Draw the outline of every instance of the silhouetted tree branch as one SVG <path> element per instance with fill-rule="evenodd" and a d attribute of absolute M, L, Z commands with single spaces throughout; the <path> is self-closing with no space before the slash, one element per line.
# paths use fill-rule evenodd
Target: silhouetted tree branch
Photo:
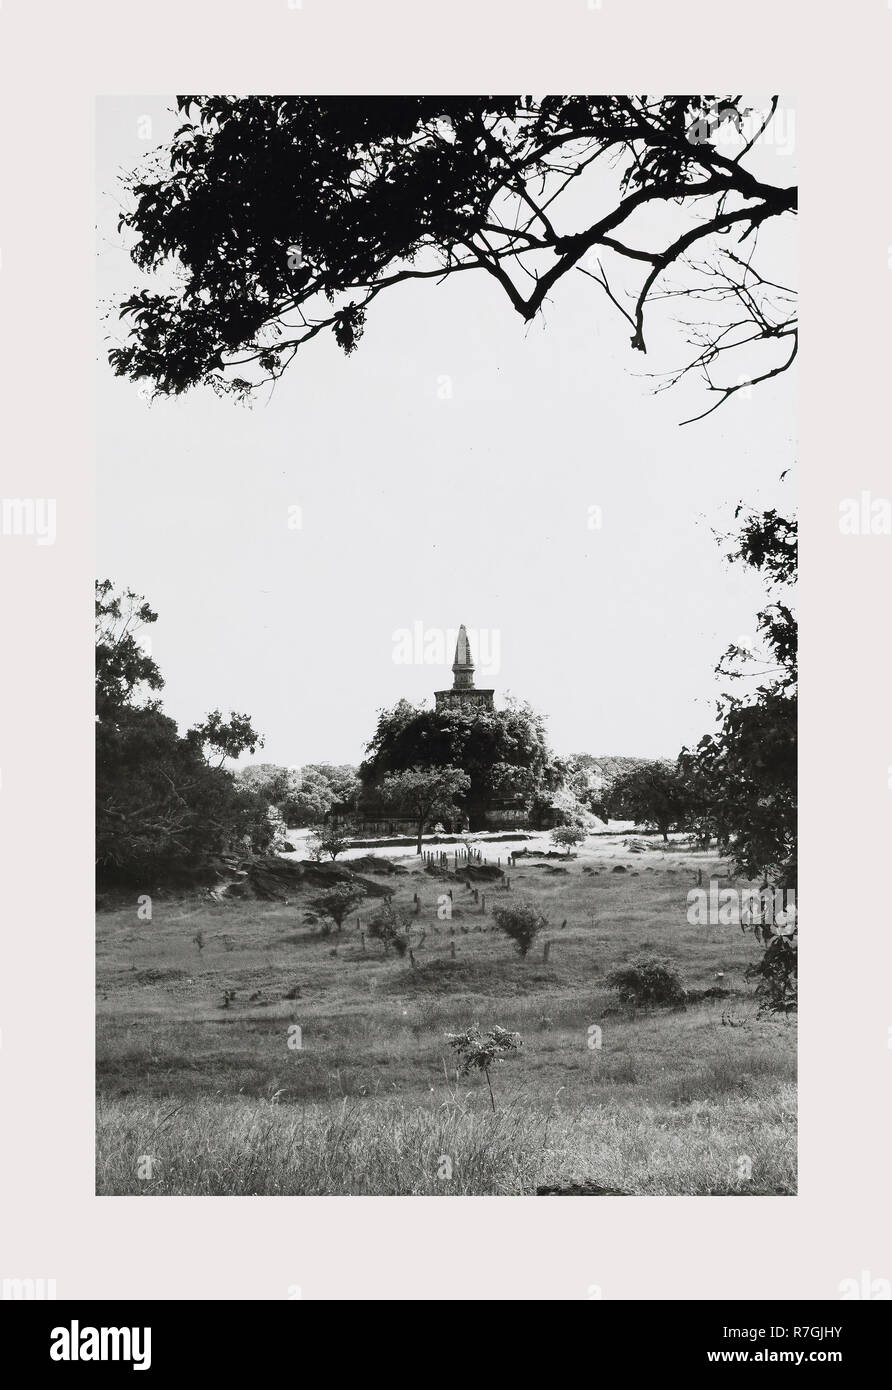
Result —
<path fill-rule="evenodd" d="M 696 359 L 671 376 L 676 381 L 698 368 L 719 405 L 745 383 L 715 381 L 713 372 L 733 348 L 792 339 L 782 358 L 747 374 L 749 386 L 784 371 L 796 354 L 790 290 L 769 284 L 737 250 L 720 252 L 718 239 L 755 247 L 759 227 L 796 211 L 796 189 L 760 180 L 744 162 L 777 112 L 777 97 L 759 114 L 737 97 L 602 97 L 342 98 L 185 96 L 176 103 L 185 119 L 169 143 L 128 179 L 129 205 L 121 218 L 136 266 L 166 276 L 166 290 L 138 289 L 118 306 L 129 336 L 109 351 L 117 374 L 152 381 L 160 393 L 179 393 L 199 383 L 243 395 L 282 375 L 300 348 L 327 329 L 347 354 L 359 343 L 370 307 L 383 291 L 412 280 L 442 281 L 460 272 L 483 271 L 497 283 L 524 322 L 533 320 L 563 277 L 574 269 L 597 281 L 630 322 L 632 347 L 645 353 L 647 308 L 657 298 L 680 294 L 734 308 L 734 323 L 692 325 Z M 643 273 L 627 310 L 607 279 L 605 259 Z M 662 293 L 667 271 L 695 265 L 695 284 Z M 646 213 L 663 208 L 665 231 L 657 236 Z M 597 273 L 582 261 L 594 251 Z M 744 324 L 753 336 L 739 339 Z"/>

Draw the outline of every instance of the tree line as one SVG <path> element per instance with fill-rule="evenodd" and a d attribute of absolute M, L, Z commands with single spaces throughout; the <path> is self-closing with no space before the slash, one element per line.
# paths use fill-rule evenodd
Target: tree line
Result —
<path fill-rule="evenodd" d="M 247 714 L 213 712 L 183 735 L 161 706 L 163 677 L 147 649 L 145 631 L 158 617 L 143 597 L 103 580 L 96 591 L 97 861 L 101 875 L 137 878 L 198 865 L 227 850 L 259 854 L 271 849 L 279 820 L 292 827 L 322 827 L 334 807 L 361 809 L 365 802 L 414 819 L 419 851 L 424 832 L 440 819 L 465 818 L 471 829 L 483 828 L 485 809 L 502 797 L 522 802 L 534 827 L 557 808 L 558 818 L 571 827 L 588 819 L 628 820 L 664 835 L 682 830 L 732 856 L 740 874 L 785 888 L 796 887 L 796 772 L 797 664 L 796 624 L 790 597 L 796 574 L 796 524 L 774 511 L 744 514 L 738 507 L 739 530 L 731 540 L 728 559 L 761 572 L 771 598 L 757 618 L 759 652 L 729 644 L 715 670 L 734 690 L 719 697 L 717 729 L 673 759 L 600 758 L 584 753 L 560 759 L 549 748 L 543 719 L 529 705 L 512 700 L 500 711 L 433 710 L 404 701 L 381 712 L 360 767 L 322 762 L 294 769 L 261 762 L 231 772 L 225 764 L 264 743 Z"/>
<path fill-rule="evenodd" d="M 274 831 L 265 800 L 237 782 L 224 765 L 226 760 L 254 750 L 263 743 L 247 714 L 213 712 L 181 736 L 175 721 L 164 713 L 159 693 L 165 681 L 148 650 L 147 631 L 158 618 L 146 600 L 129 589 L 118 592 L 107 578 L 96 585 L 96 858 L 99 883 L 131 882 L 146 886 L 177 875 L 201 872 L 215 856 L 231 850 L 262 852 L 272 843 Z"/>

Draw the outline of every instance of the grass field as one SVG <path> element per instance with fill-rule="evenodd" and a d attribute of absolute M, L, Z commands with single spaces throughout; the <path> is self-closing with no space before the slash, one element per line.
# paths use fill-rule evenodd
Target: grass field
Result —
<path fill-rule="evenodd" d="M 752 935 L 734 927 L 693 927 L 686 920 L 686 893 L 698 881 L 727 871 L 717 860 L 673 847 L 632 854 L 610 840 L 590 840 L 573 860 L 521 860 L 511 874 L 511 891 L 488 886 L 486 914 L 463 884 L 433 879 L 413 857 L 397 861 L 406 872 L 373 881 L 395 888 L 395 902 L 409 906 L 418 892 L 425 938 L 412 963 L 361 939 L 355 918 L 328 937 L 302 920 L 309 892 L 285 903 L 154 897 L 151 922 L 138 920 L 136 900 L 99 913 L 97 929 L 97 1192 L 104 1194 L 534 1194 L 538 1186 L 592 1183 L 637 1194 L 770 1194 L 795 1192 L 795 1030 L 791 1020 L 759 1020 L 744 968 L 760 954 Z M 690 993 L 686 1009 L 635 1011 L 620 1006 L 604 981 L 609 972 L 639 952 L 672 957 Z M 458 1079 L 445 1035 L 476 1023 L 519 1031 L 524 1046 L 493 1073 L 496 1114 L 483 1076 Z M 550 927 L 523 961 L 493 923 L 492 908 L 520 899 L 535 902 L 549 917 Z M 436 920 L 437 895 L 450 885 L 455 896 L 452 923 Z M 590 1047 L 592 1024 L 601 1028 L 601 1048 Z"/>

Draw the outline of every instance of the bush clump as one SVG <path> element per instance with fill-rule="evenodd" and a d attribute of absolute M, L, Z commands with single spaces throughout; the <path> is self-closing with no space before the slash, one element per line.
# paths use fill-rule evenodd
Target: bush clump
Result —
<path fill-rule="evenodd" d="M 760 1014 L 774 1014 L 795 1012 L 798 1006 L 797 955 L 797 937 L 774 936 L 760 960 L 747 968 L 746 976 L 757 980 L 755 993 L 758 1000 Z"/>
<path fill-rule="evenodd" d="M 615 991 L 624 1004 L 643 1007 L 670 1006 L 684 1003 L 687 995 L 682 978 L 669 960 L 656 956 L 640 956 L 632 959 L 627 965 L 612 972 L 607 978 L 608 986 Z"/>
<path fill-rule="evenodd" d="M 407 911 L 395 907 L 388 899 L 375 913 L 368 924 L 367 933 L 370 938 L 380 940 L 386 950 L 391 949 L 399 957 L 404 957 L 409 947 L 409 936 L 411 921 Z"/>
<path fill-rule="evenodd" d="M 537 936 L 548 924 L 548 920 L 533 904 L 520 904 L 512 907 L 496 909 L 493 914 L 497 926 L 513 941 L 515 948 L 523 959 L 527 955 Z"/>
<path fill-rule="evenodd" d="M 335 884 L 329 889 L 310 900 L 309 906 L 310 910 L 305 915 L 305 920 L 320 923 L 320 929 L 323 935 L 329 935 L 333 923 L 340 932 L 346 918 L 362 905 L 367 895 L 367 889 L 360 883 L 352 883 L 345 881 Z"/>

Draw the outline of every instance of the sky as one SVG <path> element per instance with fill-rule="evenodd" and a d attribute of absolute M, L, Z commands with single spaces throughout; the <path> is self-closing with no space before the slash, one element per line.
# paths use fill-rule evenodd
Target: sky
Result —
<path fill-rule="evenodd" d="M 464 622 L 477 640 L 478 683 L 529 702 L 544 715 L 555 752 L 671 757 L 713 727 L 719 686 L 713 670 L 727 643 L 751 635 L 765 596 L 759 576 L 726 562 L 714 534 L 733 531 L 736 504 L 792 511 L 795 438 L 793 373 L 735 397 L 706 420 L 679 428 L 679 422 L 708 404 L 698 382 L 656 395 L 642 373 L 679 364 L 688 351 L 675 325 L 658 318 L 647 358 L 630 350 L 628 325 L 589 278 L 571 274 L 560 281 L 541 316 L 526 326 L 491 279 L 474 273 L 395 287 L 374 302 L 362 342 L 348 359 L 325 334 L 303 348 L 282 380 L 248 408 L 199 388 L 176 399 L 146 402 L 134 383 L 114 378 L 107 362 L 108 304 L 143 283 L 115 226 L 124 195 L 118 180 L 178 125 L 165 97 L 113 97 L 97 104 L 98 486 L 97 575 L 143 594 L 160 615 L 151 632 L 151 651 L 165 678 L 164 706 L 184 730 L 212 709 L 247 711 L 266 740 L 256 759 L 290 765 L 360 761 L 380 710 L 404 697 L 417 703 L 452 683 L 444 636 Z M 761 172 L 785 184 L 794 177 L 787 149 L 767 149 Z"/>

